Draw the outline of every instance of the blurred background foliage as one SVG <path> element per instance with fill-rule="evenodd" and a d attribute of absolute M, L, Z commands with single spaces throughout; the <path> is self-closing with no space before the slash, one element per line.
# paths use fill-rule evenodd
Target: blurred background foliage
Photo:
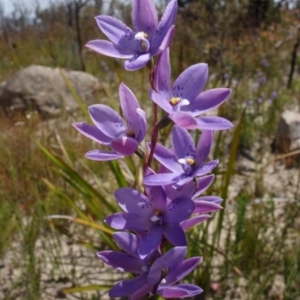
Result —
<path fill-rule="evenodd" d="M 172 75 L 175 79 L 187 66 L 200 62 L 209 63 L 210 77 L 206 89 L 216 87 L 231 87 L 233 92 L 230 98 L 217 112 L 234 122 L 235 129 L 217 134 L 213 156 L 221 161 L 214 184 L 207 193 L 224 197 L 224 210 L 218 213 L 209 221 L 188 232 L 189 238 L 189 255 L 203 255 L 203 261 L 199 267 L 188 279 L 202 287 L 205 292 L 194 299 L 300 299 L 299 190 L 297 186 L 292 200 L 279 204 L 274 200 L 278 195 L 269 191 L 265 182 L 266 170 L 272 164 L 276 165 L 275 171 L 284 174 L 282 181 L 277 181 L 282 188 L 281 197 L 289 192 L 289 184 L 282 160 L 276 161 L 271 146 L 280 115 L 285 108 L 299 111 L 300 79 L 299 36 L 300 2 L 288 0 L 178 0 L 179 10 L 176 22 L 176 33 L 171 48 Z M 66 237 L 70 243 L 79 245 L 93 254 L 96 250 L 116 247 L 111 240 L 111 230 L 103 222 L 103 218 L 118 209 L 112 192 L 117 188 L 126 185 L 142 190 L 142 162 L 135 157 L 109 163 L 92 162 L 84 158 L 84 153 L 96 147 L 92 142 L 78 134 L 70 124 L 85 119 L 85 112 L 65 113 L 63 117 L 44 121 L 34 111 L 27 114 L 2 114 L 0 120 L 0 225 L 0 266 L 5 266 L 8 252 L 23 259 L 10 268 L 19 270 L 18 276 L 2 291 L 5 299 L 48 299 L 42 287 L 43 258 L 51 261 L 51 272 L 58 272 L 59 279 L 68 276 L 72 289 L 62 289 L 56 296 L 67 297 L 74 293 L 78 299 L 101 299 L 100 289 L 108 290 L 106 285 L 97 285 L 97 279 L 91 280 L 90 286 L 83 286 L 63 271 L 57 258 L 60 254 L 61 240 Z M 123 62 L 102 56 L 83 48 L 88 40 L 105 38 L 92 17 L 101 14 L 108 14 L 119 18 L 131 26 L 131 12 L 130 1 L 66 0 L 58 3 L 53 2 L 47 9 L 41 10 L 38 5 L 30 11 L 26 6 L 16 5 L 12 15 L 6 17 L 0 7 L 0 81 L 5 81 L 15 72 L 32 64 L 86 71 L 98 77 L 105 87 L 97 102 L 103 102 L 118 108 L 118 86 L 122 80 L 134 91 L 151 118 L 151 105 L 148 95 L 149 86 L 146 69 L 132 73 L 123 71 Z M 53 249 L 47 253 L 48 257 L 37 258 L 36 247 L 41 236 L 50 236 L 57 242 L 44 245 Z M 238 157 L 249 152 L 253 168 L 250 175 L 238 167 Z M 166 128 L 161 134 L 161 143 L 165 143 L 171 128 Z M 290 176 L 300 179 L 298 167 L 293 167 Z M 168 1 L 155 1 L 161 13 Z M 243 183 L 234 181 L 237 176 L 243 178 Z M 232 198 L 230 192 L 233 188 L 237 191 Z M 90 265 L 102 264 L 95 259 Z M 3 285 L 7 278 L 1 275 Z M 22 244 L 21 250 L 17 247 L 18 243 Z"/>

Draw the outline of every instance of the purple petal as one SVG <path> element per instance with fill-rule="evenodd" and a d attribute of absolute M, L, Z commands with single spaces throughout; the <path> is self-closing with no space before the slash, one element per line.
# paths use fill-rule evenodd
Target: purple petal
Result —
<path fill-rule="evenodd" d="M 205 85 L 208 77 L 208 68 L 207 64 L 203 63 L 199 63 L 191 66 L 184 71 L 175 81 L 173 85 L 172 92 L 173 97 L 180 97 L 188 100 L 192 102 L 198 95 L 201 92 Z"/>
<path fill-rule="evenodd" d="M 146 54 L 138 55 L 129 60 L 127 60 L 124 62 L 124 66 L 126 70 L 130 71 L 134 71 L 143 67 L 147 64 L 150 59 L 151 56 L 150 53 L 144 53 Z"/>
<path fill-rule="evenodd" d="M 222 205 L 221 207 L 219 204 L 212 202 L 200 200 L 194 201 L 195 203 L 195 211 L 194 209 L 193 213 L 205 213 L 214 212 L 219 210 L 222 209 Z"/>
<path fill-rule="evenodd" d="M 113 237 L 118 246 L 123 250 L 129 254 L 135 257 L 139 258 L 138 253 L 137 254 L 139 240 L 136 235 L 133 234 L 128 232 L 115 232 L 114 234 L 113 232 Z"/>
<path fill-rule="evenodd" d="M 180 224 L 169 223 L 164 225 L 164 229 L 163 233 L 165 237 L 172 245 L 179 246 L 186 246 L 187 244 L 186 236 Z"/>
<path fill-rule="evenodd" d="M 139 300 L 143 299 L 145 298 L 143 297 L 152 292 L 153 288 L 154 288 L 153 285 L 147 282 L 148 283 L 146 283 L 142 285 L 130 296 L 130 300 Z"/>
<path fill-rule="evenodd" d="M 121 133 L 126 131 L 126 127 L 120 115 L 115 111 L 108 106 L 101 104 L 97 104 L 89 106 L 89 112 L 92 120 L 97 127 L 101 131 L 108 136 L 112 138 L 116 138 L 120 136 Z"/>
<path fill-rule="evenodd" d="M 147 128 L 147 120 L 145 111 L 141 110 L 143 109 L 138 108 L 136 111 L 139 123 L 138 128 L 139 129 L 136 135 L 135 139 L 140 143 L 144 138 L 146 134 Z"/>
<path fill-rule="evenodd" d="M 226 88 L 214 88 L 216 89 L 211 89 L 203 92 L 198 95 L 194 101 L 192 101 L 190 105 L 184 106 L 182 107 L 182 111 L 188 110 L 188 111 L 192 112 L 194 116 L 196 116 L 205 113 L 205 112 L 216 108 L 224 102 L 229 96 L 231 92 L 231 90 Z"/>
<path fill-rule="evenodd" d="M 197 179 L 197 188 L 195 194 L 193 195 L 193 199 L 197 198 L 200 195 L 211 185 L 214 180 L 215 176 L 213 173 L 212 175 L 210 175 L 203 177 Z"/>
<path fill-rule="evenodd" d="M 143 267 L 146 265 L 138 258 L 137 258 L 125 253 L 113 251 L 102 251 L 97 253 L 97 255 L 102 261 L 116 269 L 123 272 L 131 272 L 135 274 L 142 274 L 143 272 Z"/>
<path fill-rule="evenodd" d="M 124 157 L 120 154 L 112 151 L 109 151 L 96 149 L 94 150 L 88 151 L 85 155 L 85 157 L 91 160 L 102 161 L 107 161 L 119 159 Z"/>
<path fill-rule="evenodd" d="M 183 197 L 188 198 L 192 198 L 196 189 L 196 185 L 195 182 L 191 181 L 185 185 L 181 188 L 176 189 L 174 188 L 170 185 L 164 187 L 167 195 L 168 199 L 172 200 L 176 198 L 180 198 Z"/>
<path fill-rule="evenodd" d="M 167 185 L 178 182 L 181 179 L 185 177 L 185 174 L 166 173 L 161 173 L 163 174 L 158 174 L 150 175 L 145 178 L 144 179 L 144 184 L 150 186 L 160 186 Z"/>
<path fill-rule="evenodd" d="M 173 152 L 165 147 L 159 144 L 156 144 L 154 155 L 155 159 L 156 159 L 167 168 L 171 171 L 179 174 L 183 172 L 181 165 L 178 163 L 177 158 Z"/>
<path fill-rule="evenodd" d="M 188 129 L 196 129 L 200 126 L 199 125 L 196 118 L 191 114 L 191 113 L 178 111 L 171 114 L 170 113 L 170 117 L 174 122 L 174 123 L 180 126 L 181 127 Z"/>
<path fill-rule="evenodd" d="M 182 229 L 186 231 L 187 230 L 195 225 L 200 223 L 210 218 L 212 216 L 208 214 L 202 214 L 197 216 L 196 216 L 189 219 L 181 222 L 180 225 L 182 228 Z"/>
<path fill-rule="evenodd" d="M 147 281 L 147 273 L 145 273 L 133 279 L 129 279 L 125 280 L 119 282 L 115 285 L 113 287 L 109 292 L 109 296 L 113 298 L 121 297 L 125 297 L 131 295 L 135 293 L 141 289 L 146 290 L 145 295 L 150 291 L 152 290 L 152 285 L 150 285 Z"/>
<path fill-rule="evenodd" d="M 171 77 L 171 73 L 169 55 L 169 49 L 167 49 L 161 53 L 158 59 L 155 74 L 155 86 L 158 91 L 151 90 L 150 94 L 150 98 L 158 105 L 164 110 L 169 113 L 172 112 L 172 105 L 170 104 L 171 96 L 171 82 L 170 84 Z"/>
<path fill-rule="evenodd" d="M 139 248 L 138 251 L 141 259 L 143 259 L 157 249 L 161 242 L 163 227 L 158 225 L 152 225 L 148 232 L 147 233 L 141 240 L 139 244 Z"/>
<path fill-rule="evenodd" d="M 178 126 L 174 126 L 172 130 L 172 142 L 174 149 L 176 155 L 178 159 L 183 158 L 189 157 L 193 158 L 194 157 L 196 152 L 194 143 L 193 139 L 186 129 L 182 128 Z"/>
<path fill-rule="evenodd" d="M 177 13 L 177 0 L 173 0 L 168 3 L 168 4 L 158 25 L 154 35 L 152 39 L 151 40 L 151 49 L 157 49 L 161 45 L 164 38 L 167 34 L 170 29 L 175 22 L 175 20 Z"/>
<path fill-rule="evenodd" d="M 197 147 L 195 158 L 196 162 L 196 166 L 201 166 L 207 158 L 210 152 L 213 142 L 213 132 L 211 131 L 203 131 L 200 137 Z"/>
<path fill-rule="evenodd" d="M 111 215 L 105 219 L 105 222 L 115 229 L 122 230 L 126 229 L 131 230 L 147 230 L 151 227 L 152 223 L 149 219 L 141 218 L 133 214 L 129 213 L 116 213 L 112 215 Z"/>
<path fill-rule="evenodd" d="M 194 201 L 187 198 L 176 198 L 169 204 L 164 214 L 164 222 L 169 223 L 178 223 L 189 217 L 192 213 L 194 211 L 195 205 Z"/>
<path fill-rule="evenodd" d="M 98 25 L 101 30 L 107 37 L 110 40 L 115 44 L 125 49 L 128 49 L 132 55 L 133 54 L 138 53 L 139 47 L 139 41 L 134 39 L 134 35 L 132 29 L 119 20 L 113 17 L 106 15 L 100 15 L 95 18 Z"/>
<path fill-rule="evenodd" d="M 158 288 L 157 293 L 161 296 L 165 298 L 181 298 L 192 297 L 197 295 L 203 292 L 203 290 L 199 287 L 195 285 L 191 284 L 179 284 L 175 286 L 163 286 Z"/>
<path fill-rule="evenodd" d="M 153 45 L 152 49 L 151 54 L 155 55 L 159 54 L 163 51 L 167 49 L 170 45 L 173 39 L 175 32 L 175 27 L 174 25 L 170 27 L 170 28 L 166 34 L 164 38 L 160 44 L 157 50 L 156 49 Z"/>
<path fill-rule="evenodd" d="M 132 130 L 135 134 L 135 138 L 139 135 L 140 127 L 140 117 L 137 113 L 137 110 L 139 107 L 138 101 L 132 91 L 123 83 L 121 83 L 119 88 L 120 102 L 123 114 L 123 116 L 127 122 L 128 126 L 128 129 Z"/>
<path fill-rule="evenodd" d="M 150 203 L 152 203 L 153 208 L 156 210 L 165 211 L 166 207 L 166 196 L 164 190 L 161 186 L 152 186 L 147 189 L 147 191 L 148 199 Z"/>
<path fill-rule="evenodd" d="M 206 175 L 206 174 L 211 172 L 219 163 L 219 161 L 218 160 L 215 160 L 211 161 L 207 162 L 209 163 L 204 164 L 201 166 L 195 169 L 192 175 L 195 177 L 197 176 L 201 176 Z"/>
<path fill-rule="evenodd" d="M 80 133 L 93 140 L 101 144 L 105 145 L 109 145 L 112 140 L 113 139 L 107 136 L 103 133 L 96 127 L 88 124 L 87 123 L 77 122 L 79 123 L 74 123 L 72 124 L 74 128 L 76 128 Z"/>
<path fill-rule="evenodd" d="M 114 139 L 111 143 L 111 148 L 116 152 L 121 154 L 125 156 L 128 156 L 134 153 L 137 149 L 139 144 L 138 143 L 134 138 L 124 136 Z"/>
<path fill-rule="evenodd" d="M 136 32 L 144 32 L 148 34 L 150 40 L 152 36 L 157 25 L 158 21 L 156 9 L 154 3 L 150 0 L 134 0 L 132 4 L 132 16 L 133 26 Z"/>
<path fill-rule="evenodd" d="M 125 48 L 124 48 L 109 41 L 103 40 L 93 40 L 88 42 L 85 46 L 103 55 L 109 56 L 109 57 L 125 59 L 129 59 L 133 58 L 134 54 L 131 49 Z"/>
<path fill-rule="evenodd" d="M 211 202 L 218 204 L 219 204 L 224 200 L 220 197 L 216 196 L 203 196 L 201 197 L 200 197 L 194 200 L 204 201 Z"/>
<path fill-rule="evenodd" d="M 153 214 L 154 213 L 154 209 L 151 204 L 148 200 L 146 196 L 139 192 L 133 189 L 129 188 L 120 188 L 115 191 L 115 197 L 120 207 L 126 212 L 134 214 L 140 217 L 147 218 L 149 219 Z"/>
<path fill-rule="evenodd" d="M 197 120 L 198 126 L 197 128 L 203 130 L 212 130 L 210 131 L 219 130 L 224 130 L 229 129 L 233 127 L 233 124 L 229 121 L 228 120 L 221 117 L 213 116 L 205 116 L 195 119 Z"/>
<path fill-rule="evenodd" d="M 161 273 L 163 269 L 171 269 L 175 268 L 176 265 L 182 263 L 186 255 L 187 251 L 186 247 L 175 247 L 170 250 L 160 258 L 156 259 L 150 268 L 148 275 L 148 281 L 153 284 L 156 284 L 161 278 Z"/>
<path fill-rule="evenodd" d="M 187 184 L 191 182 L 194 178 L 193 176 L 187 176 L 187 175 L 180 180 L 174 184 L 173 185 L 172 187 L 175 189 L 180 189 L 185 187 L 186 185 Z"/>
<path fill-rule="evenodd" d="M 171 285 L 179 281 L 186 276 L 195 269 L 200 262 L 202 258 L 203 257 L 193 257 L 179 263 L 175 265 L 175 268 L 170 269 L 170 271 L 166 277 L 166 283 L 160 285 L 162 286 L 167 285 Z"/>

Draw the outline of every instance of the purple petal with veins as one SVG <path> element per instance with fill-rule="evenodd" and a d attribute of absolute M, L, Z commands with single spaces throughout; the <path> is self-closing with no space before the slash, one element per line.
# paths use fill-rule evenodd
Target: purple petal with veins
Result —
<path fill-rule="evenodd" d="M 132 4 L 132 16 L 133 24 L 135 31 L 140 31 L 145 32 L 149 35 L 149 39 L 151 39 L 153 35 L 157 25 L 158 21 L 157 14 L 154 3 L 150 0 L 134 0 Z"/>
<path fill-rule="evenodd" d="M 159 295 L 165 298 L 181 298 L 192 297 L 197 295 L 203 292 L 203 290 L 197 286 L 192 284 L 177 284 L 179 285 L 171 286 L 164 286 L 159 288 L 157 292 Z"/>
<path fill-rule="evenodd" d="M 218 204 L 222 203 L 223 199 L 221 197 L 215 196 L 204 196 L 200 197 L 194 200 L 199 200 L 203 201 L 212 202 Z"/>
<path fill-rule="evenodd" d="M 180 97 L 189 100 L 191 103 L 195 99 L 205 86 L 208 76 L 208 68 L 207 64 L 203 63 L 199 63 L 191 66 L 182 72 L 178 78 L 175 81 L 173 85 L 172 92 L 173 97 Z"/>
<path fill-rule="evenodd" d="M 164 227 L 160 226 L 153 225 L 146 234 L 141 240 L 139 245 L 138 252 L 140 256 L 141 259 L 143 259 L 157 249 L 161 242 L 162 236 L 163 228 Z"/>
<path fill-rule="evenodd" d="M 185 158 L 187 157 L 194 158 L 196 153 L 194 142 L 191 136 L 187 131 L 186 129 L 180 127 L 175 125 L 172 130 L 172 142 L 174 149 L 177 158 Z"/>
<path fill-rule="evenodd" d="M 212 175 L 210 175 L 198 178 L 197 181 L 197 188 L 193 196 L 193 199 L 197 198 L 199 196 L 205 191 L 206 191 L 209 186 L 211 185 L 214 180 L 215 176 L 213 173 Z"/>
<path fill-rule="evenodd" d="M 115 232 L 114 234 L 113 232 L 113 237 L 118 246 L 123 250 L 129 254 L 137 258 L 139 258 L 137 250 L 138 248 L 139 240 L 136 235 L 133 234 L 128 232 Z"/>
<path fill-rule="evenodd" d="M 212 202 L 200 200 L 194 201 L 195 205 L 195 208 L 193 212 L 194 213 L 205 213 L 214 212 L 219 210 L 222 209 L 222 205 L 221 207 L 219 204 Z"/>
<path fill-rule="evenodd" d="M 97 150 L 92 150 L 87 152 L 85 155 L 85 157 L 91 160 L 102 161 L 106 161 L 119 159 L 123 157 L 123 155 L 113 151 L 100 150 L 96 149 Z"/>
<path fill-rule="evenodd" d="M 143 67 L 147 64 L 150 59 L 151 56 L 150 53 L 147 53 L 145 54 L 133 57 L 132 59 L 128 60 L 125 61 L 124 64 L 125 69 L 129 71 L 134 71 Z"/>
<path fill-rule="evenodd" d="M 163 233 L 166 238 L 172 245 L 179 246 L 186 246 L 187 244 L 187 242 L 185 234 L 182 228 L 179 224 L 169 223 L 164 226 L 164 230 Z"/>
<path fill-rule="evenodd" d="M 74 128 L 76 128 L 80 133 L 93 140 L 99 143 L 104 145 L 108 145 L 111 143 L 112 139 L 112 138 L 107 136 L 103 133 L 96 127 L 82 122 L 78 122 L 72 124 Z"/>
<path fill-rule="evenodd" d="M 154 211 L 154 209 L 151 203 L 149 202 L 147 197 L 141 193 L 131 188 L 120 188 L 115 191 L 115 197 L 120 207 L 126 212 L 132 213 L 145 218 L 149 218 L 153 215 Z"/>
<path fill-rule="evenodd" d="M 182 111 L 190 111 L 195 116 L 202 114 L 203 114 L 208 111 L 215 109 L 223 103 L 229 96 L 231 92 L 231 90 L 226 88 L 214 88 L 216 89 L 211 89 L 203 92 L 198 95 L 194 101 L 190 103 L 190 105 L 182 107 Z"/>
<path fill-rule="evenodd" d="M 112 43 L 116 44 L 124 49 L 131 52 L 132 55 L 138 53 L 139 47 L 139 42 L 134 39 L 134 35 L 133 30 L 119 20 L 113 17 L 106 15 L 101 15 L 96 17 L 95 18 L 97 24 L 101 30 L 108 38 Z"/>
<path fill-rule="evenodd" d="M 189 219 L 185 220 L 180 223 L 180 227 L 181 226 L 183 230 L 187 230 L 192 227 L 210 218 L 212 216 L 208 214 L 201 214 L 196 216 L 195 216 Z"/>
<path fill-rule="evenodd" d="M 203 130 L 212 130 L 210 131 L 219 130 L 224 130 L 229 129 L 233 127 L 233 124 L 229 121 L 223 118 L 214 116 L 204 116 L 200 118 L 196 118 L 198 125 L 198 127 L 196 128 Z"/>
<path fill-rule="evenodd" d="M 129 230 L 149 230 L 152 224 L 152 222 L 148 219 L 141 217 L 131 213 L 116 213 L 112 215 L 111 215 L 105 219 L 105 222 L 115 229 L 122 230 L 128 229 Z"/>
<path fill-rule="evenodd" d="M 89 112 L 92 120 L 99 130 L 109 137 L 114 138 L 116 138 L 120 136 L 120 134 L 126 131 L 126 127 L 120 115 L 115 111 L 108 106 L 101 104 L 94 104 L 96 105 L 91 105 L 89 108 Z"/>
<path fill-rule="evenodd" d="M 198 143 L 195 158 L 197 167 L 203 164 L 206 159 L 207 159 L 209 154 L 212 147 L 213 141 L 213 132 L 211 131 L 203 131 L 201 135 Z"/>
<path fill-rule="evenodd" d="M 119 252 L 113 251 L 102 251 L 97 253 L 97 256 L 103 261 L 107 264 L 123 272 L 130 272 L 136 274 L 143 274 L 143 268 L 145 265 L 140 259 L 132 256 L 126 253 Z"/>
<path fill-rule="evenodd" d="M 103 55 L 109 56 L 114 58 L 131 59 L 133 58 L 134 54 L 133 52 L 132 54 L 132 50 L 124 48 L 120 46 L 109 41 L 103 40 L 93 40 L 88 42 L 85 46 L 90 49 Z"/>
<path fill-rule="evenodd" d="M 122 154 L 120 155 L 128 156 L 134 153 L 137 149 L 139 144 L 138 143 L 134 138 L 123 136 L 124 137 L 120 137 L 113 140 L 110 145 L 112 149 L 116 152 Z"/>

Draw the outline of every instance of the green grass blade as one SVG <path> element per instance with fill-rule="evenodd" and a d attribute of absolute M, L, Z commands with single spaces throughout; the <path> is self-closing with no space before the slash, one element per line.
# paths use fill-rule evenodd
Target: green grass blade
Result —
<path fill-rule="evenodd" d="M 69 178 L 69 184 L 71 181 L 73 182 L 72 187 L 77 186 L 79 191 L 81 188 L 84 192 L 97 198 L 103 204 L 112 212 L 114 212 L 115 208 L 95 189 L 85 180 L 74 170 L 69 166 L 62 160 L 60 158 L 53 154 L 43 146 L 41 144 L 37 143 L 38 146 L 41 150 L 54 164 L 60 170 Z"/>
<path fill-rule="evenodd" d="M 128 186 L 128 184 L 117 162 L 118 161 L 110 161 L 109 164 L 112 171 L 117 181 L 119 187 L 124 187 Z"/>
<path fill-rule="evenodd" d="M 218 215 L 218 220 L 216 233 L 218 244 L 221 235 L 223 219 L 224 217 L 224 213 L 226 206 L 228 190 L 231 178 L 234 173 L 234 167 L 236 159 L 236 156 L 239 144 L 239 139 L 241 134 L 243 123 L 245 117 L 246 109 L 244 109 L 234 133 L 231 147 L 230 151 L 229 160 L 227 167 L 227 171 L 225 177 L 224 175 L 221 193 L 221 197 L 223 198 L 222 207 L 223 205 L 223 210 L 220 211 Z"/>
<path fill-rule="evenodd" d="M 69 294 L 81 292 L 93 291 L 100 290 L 106 290 L 111 288 L 113 286 L 111 285 L 91 285 L 87 286 L 84 286 L 71 288 L 67 288 L 62 290 L 63 294 Z"/>
<path fill-rule="evenodd" d="M 80 109 L 83 113 L 85 116 L 87 120 L 91 120 L 90 118 L 86 104 L 83 102 L 74 88 L 71 83 L 68 79 L 64 73 L 64 72 L 60 67 L 59 69 L 60 73 L 66 85 L 71 93 L 73 97 L 77 103 Z"/>

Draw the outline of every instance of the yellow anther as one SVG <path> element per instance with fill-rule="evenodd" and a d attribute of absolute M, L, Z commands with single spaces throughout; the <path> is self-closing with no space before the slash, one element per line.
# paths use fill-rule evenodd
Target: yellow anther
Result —
<path fill-rule="evenodd" d="M 135 138 L 135 134 L 132 130 L 128 130 L 126 133 L 127 136 L 130 137 Z"/>
<path fill-rule="evenodd" d="M 148 39 L 148 34 L 144 32 L 143 31 L 144 38 Z"/>
<path fill-rule="evenodd" d="M 179 97 L 174 97 L 170 99 L 170 104 L 173 106 L 177 105 L 180 101 L 182 99 Z"/>
<path fill-rule="evenodd" d="M 162 211 L 158 210 L 157 210 L 153 213 L 157 216 L 161 216 L 162 215 Z"/>
<path fill-rule="evenodd" d="M 187 158 L 186 160 L 187 162 L 190 166 L 194 166 L 195 164 L 195 160 L 191 158 Z"/>

